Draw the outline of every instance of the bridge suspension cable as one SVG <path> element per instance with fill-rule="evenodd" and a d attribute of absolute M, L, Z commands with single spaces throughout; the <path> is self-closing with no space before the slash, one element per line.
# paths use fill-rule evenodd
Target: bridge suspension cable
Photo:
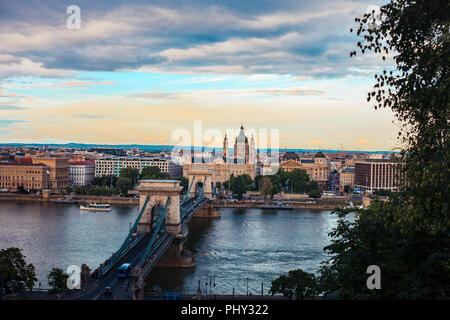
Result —
<path fill-rule="evenodd" d="M 111 260 L 104 266 L 102 270 L 102 274 L 106 273 L 117 263 L 121 256 L 124 250 L 128 248 L 133 234 L 135 233 L 140 220 L 143 214 L 150 199 L 147 195 L 144 204 L 134 224 L 119 250 L 115 252 Z"/>
<path fill-rule="evenodd" d="M 195 175 L 192 179 L 192 181 L 183 200 L 183 202 L 186 201 L 189 195 L 191 189 L 195 181 Z"/>
<path fill-rule="evenodd" d="M 208 177 L 205 177 L 202 187 L 200 194 L 199 193 L 198 199 L 201 199 L 203 197 L 203 193 L 204 191 L 207 178 Z"/>
<path fill-rule="evenodd" d="M 138 264 L 138 266 L 143 266 L 147 261 L 149 257 L 155 241 L 157 236 L 159 233 L 163 225 L 165 225 L 164 221 L 165 219 L 166 214 L 166 210 L 170 201 L 170 197 L 169 199 L 168 197 L 165 205 L 162 209 L 158 219 L 158 222 L 156 226 L 152 231 L 152 235 L 146 248 Z"/>

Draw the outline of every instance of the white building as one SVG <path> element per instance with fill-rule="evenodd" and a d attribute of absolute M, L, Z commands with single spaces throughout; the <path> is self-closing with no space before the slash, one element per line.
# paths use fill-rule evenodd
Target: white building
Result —
<path fill-rule="evenodd" d="M 95 163 L 92 161 L 80 161 L 76 162 L 68 162 L 69 172 L 69 179 L 70 185 L 80 187 L 89 186 L 94 178 L 95 172 Z"/>
<path fill-rule="evenodd" d="M 102 157 L 95 160 L 95 177 L 103 176 L 108 175 L 113 175 L 119 177 L 121 168 L 135 168 L 139 170 L 139 173 L 141 173 L 143 168 L 151 166 L 155 166 L 159 168 L 161 172 L 166 172 L 172 177 L 177 177 L 182 175 L 182 166 L 173 162 L 166 158 L 142 157 Z"/>

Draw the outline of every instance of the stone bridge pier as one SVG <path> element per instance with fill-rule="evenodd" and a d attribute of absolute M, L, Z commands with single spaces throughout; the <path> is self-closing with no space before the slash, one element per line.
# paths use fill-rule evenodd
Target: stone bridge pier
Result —
<path fill-rule="evenodd" d="M 180 195 L 182 188 L 178 180 L 141 180 L 137 188 L 140 198 L 139 212 L 143 208 L 148 195 L 149 200 L 140 220 L 138 224 L 137 232 L 152 232 L 152 223 L 156 218 L 157 208 L 163 208 L 166 204 L 167 199 L 170 199 L 166 211 L 165 225 L 166 231 L 173 235 L 175 239 L 166 252 L 160 259 L 156 266 L 161 267 L 191 267 L 195 266 L 195 257 L 183 248 L 183 243 L 187 235 L 187 230 L 182 230 L 180 222 Z"/>
<path fill-rule="evenodd" d="M 205 198 L 212 199 L 212 175 L 211 168 L 207 166 L 198 164 L 193 164 L 188 170 L 187 174 L 189 181 L 188 186 L 191 186 L 191 183 L 194 182 L 194 184 L 190 190 L 189 197 L 196 197 L 196 188 L 198 183 L 204 184 L 204 190 L 203 194 Z"/>

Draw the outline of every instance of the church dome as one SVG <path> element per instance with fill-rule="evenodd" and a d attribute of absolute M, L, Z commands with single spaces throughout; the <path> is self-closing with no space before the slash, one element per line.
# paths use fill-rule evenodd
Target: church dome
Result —
<path fill-rule="evenodd" d="M 294 152 L 287 152 L 283 155 L 282 159 L 283 161 L 292 160 L 299 161 L 299 159 L 298 155 Z"/>
<path fill-rule="evenodd" d="M 324 154 L 322 154 L 324 153 L 320 151 L 316 153 L 315 158 L 325 158 Z"/>

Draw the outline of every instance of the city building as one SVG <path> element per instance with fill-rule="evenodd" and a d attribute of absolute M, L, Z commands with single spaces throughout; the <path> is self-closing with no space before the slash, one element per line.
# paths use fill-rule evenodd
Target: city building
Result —
<path fill-rule="evenodd" d="M 219 157 L 208 163 L 203 162 L 201 166 L 205 166 L 209 168 L 211 172 L 211 180 L 215 186 L 219 183 L 222 183 L 229 180 L 230 176 L 233 174 L 235 177 L 241 175 L 246 174 L 250 176 L 253 181 L 255 178 L 255 165 L 247 163 L 227 163 L 221 158 Z M 185 163 L 183 166 L 183 176 L 188 177 L 189 173 L 191 169 L 196 167 L 200 163 L 196 162 L 194 163 Z"/>
<path fill-rule="evenodd" d="M 355 188 L 364 191 L 372 192 L 373 191 L 382 189 L 391 190 L 398 190 L 399 176 L 399 171 L 398 169 L 399 163 L 395 161 L 387 159 L 367 159 L 355 161 Z"/>
<path fill-rule="evenodd" d="M 126 156 L 126 151 L 125 151 L 122 149 L 118 148 L 100 147 L 93 147 L 88 150 L 89 152 L 100 153 L 105 155 L 122 156 Z"/>
<path fill-rule="evenodd" d="M 68 162 L 69 172 L 69 180 L 71 186 L 82 187 L 89 186 L 94 178 L 95 176 L 95 161 L 74 161 Z"/>
<path fill-rule="evenodd" d="M 339 188 L 340 190 L 344 190 L 344 187 L 348 185 L 349 186 L 352 188 L 354 187 L 355 181 L 355 169 L 353 168 L 345 168 L 341 170 L 339 178 Z"/>
<path fill-rule="evenodd" d="M 13 155 L 8 152 L 0 152 L 0 163 L 9 163 L 14 162 L 14 155 Z"/>
<path fill-rule="evenodd" d="M 113 175 L 119 177 L 121 168 L 137 168 L 141 174 L 143 168 L 150 166 L 154 166 L 159 168 L 161 172 L 167 173 L 172 177 L 179 177 L 182 173 L 182 166 L 174 163 L 168 159 L 148 157 L 101 157 L 95 160 L 95 177 L 103 176 L 108 175 Z"/>
<path fill-rule="evenodd" d="M 300 158 L 296 153 L 292 152 L 286 152 L 281 159 L 280 164 L 280 168 L 288 172 L 289 172 L 295 169 L 301 169 L 305 170 L 308 174 L 311 180 L 317 182 L 320 189 L 324 190 L 328 182 L 329 174 L 329 166 L 328 162 L 323 153 L 320 151 L 315 154 L 313 158 Z"/>
<path fill-rule="evenodd" d="M 226 134 L 223 141 L 222 155 L 218 154 L 216 155 L 215 151 L 206 155 L 200 151 L 200 154 L 194 152 L 194 155 L 187 158 L 186 157 L 183 166 L 183 176 L 187 177 L 194 166 L 200 163 L 204 166 L 207 166 L 211 172 L 211 179 L 214 185 L 228 181 L 231 175 L 237 176 L 245 174 L 249 175 L 253 181 L 255 179 L 257 158 L 254 137 L 252 136 L 250 140 L 245 136 L 244 127 L 241 125 L 239 133 L 235 140 L 234 145 L 233 153 L 230 153 L 228 146 L 228 138 Z"/>
<path fill-rule="evenodd" d="M 25 190 L 40 190 L 48 188 L 49 175 L 48 172 L 49 168 L 43 164 L 33 164 L 3 163 L 0 166 L 0 188 L 4 189 L 8 189 L 8 191 L 17 191 L 21 186 Z"/>
<path fill-rule="evenodd" d="M 45 164 L 48 168 L 48 173 L 49 177 L 48 182 L 48 187 L 52 193 L 60 193 L 66 190 L 69 185 L 69 176 L 68 159 L 64 158 L 45 156 L 47 157 L 38 157 L 32 158 L 32 164 Z"/>

